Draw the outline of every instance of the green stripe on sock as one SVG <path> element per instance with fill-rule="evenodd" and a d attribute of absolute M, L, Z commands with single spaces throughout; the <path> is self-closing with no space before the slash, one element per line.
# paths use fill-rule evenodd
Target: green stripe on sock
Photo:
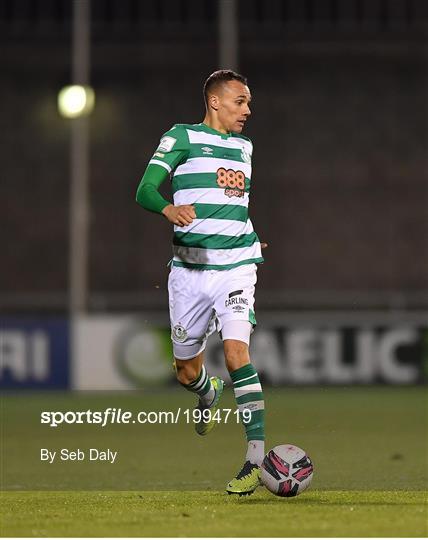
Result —
<path fill-rule="evenodd" d="M 233 383 L 234 388 L 238 388 L 244 386 L 246 386 L 252 384 L 256 384 L 260 382 L 257 374 L 255 374 L 249 378 L 243 378 L 247 380 L 240 380 Z"/>
<path fill-rule="evenodd" d="M 230 373 L 234 386 L 235 399 L 238 405 L 244 405 L 253 403 L 257 401 L 264 401 L 263 395 L 263 391 L 252 391 L 240 390 L 240 388 L 254 384 L 260 384 L 258 375 L 256 370 L 252 364 L 248 364 Z M 248 423 L 245 422 L 241 412 L 240 419 L 246 431 L 246 435 L 247 441 L 252 440 L 265 440 L 264 427 L 264 409 L 258 409 L 251 412 L 251 417 Z M 238 398 L 236 394 L 242 394 Z M 246 410 L 251 410 L 251 406 Z"/>
<path fill-rule="evenodd" d="M 198 384 L 191 387 L 191 390 L 198 393 L 205 385 L 208 379 L 208 375 L 205 373 L 204 377 L 202 379 Z"/>
<path fill-rule="evenodd" d="M 210 379 L 207 376 L 207 380 L 205 384 L 202 389 L 199 390 L 198 393 L 200 396 L 204 396 L 210 389 L 212 384 Z"/>
<path fill-rule="evenodd" d="M 249 421 L 246 425 L 250 427 L 251 427 L 256 424 L 259 425 L 259 423 L 263 422 L 264 418 L 264 409 L 260 409 L 256 411 L 252 411 L 250 422 Z"/>
<path fill-rule="evenodd" d="M 252 413 L 251 417 L 251 421 L 248 423 L 244 423 L 244 425 L 246 432 L 247 441 L 252 439 L 263 440 L 265 439 L 264 426 L 264 410 L 257 410 Z"/>
<path fill-rule="evenodd" d="M 209 378 L 205 368 L 206 367 L 202 366 L 201 372 L 195 380 L 188 384 L 180 383 L 186 390 L 199 394 L 202 388 L 205 388 L 206 384 L 206 381 L 201 388 L 196 390 L 195 388 L 196 388 L 202 383 L 204 378 L 206 378 L 208 383 L 209 382 Z"/>
<path fill-rule="evenodd" d="M 247 393 L 242 396 L 236 398 L 237 404 L 240 405 L 255 401 L 262 401 L 263 399 L 263 392 L 249 392 L 251 393 Z"/>
<path fill-rule="evenodd" d="M 259 409 L 259 410 L 251 412 L 251 416 L 249 422 L 246 421 L 245 417 L 241 411 L 240 411 L 239 415 L 242 422 L 247 429 L 247 427 L 252 428 L 254 424 L 255 425 L 259 425 L 264 419 L 264 409 Z"/>
<path fill-rule="evenodd" d="M 253 375 L 256 375 L 257 373 L 253 365 L 249 363 L 234 371 L 230 373 L 231 378 L 233 382 L 234 383 L 240 381 L 240 380 Z"/>
<path fill-rule="evenodd" d="M 197 385 L 201 380 L 205 373 L 205 372 L 204 368 L 202 368 L 200 373 L 195 381 L 193 381 L 189 384 L 184 386 L 191 388 Z"/>
<path fill-rule="evenodd" d="M 263 426 L 263 422 L 260 422 L 253 425 L 248 426 L 246 430 L 248 432 L 246 433 L 251 432 L 262 427 Z"/>

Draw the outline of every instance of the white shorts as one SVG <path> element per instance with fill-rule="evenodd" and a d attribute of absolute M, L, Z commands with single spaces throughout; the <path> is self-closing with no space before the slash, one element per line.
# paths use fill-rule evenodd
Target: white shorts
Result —
<path fill-rule="evenodd" d="M 249 336 L 256 323 L 254 311 L 254 295 L 257 278 L 257 264 L 241 265 L 230 270 L 197 270 L 173 266 L 170 271 L 168 283 L 171 332 L 175 357 L 179 359 L 189 359 L 194 357 L 205 349 L 207 338 L 217 328 L 223 340 L 236 338 L 249 343 Z M 239 325 L 236 321 L 243 321 Z"/>

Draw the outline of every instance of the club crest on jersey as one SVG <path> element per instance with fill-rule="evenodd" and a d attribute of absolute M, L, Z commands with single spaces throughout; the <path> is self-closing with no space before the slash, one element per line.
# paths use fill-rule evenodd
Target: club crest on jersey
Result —
<path fill-rule="evenodd" d="M 249 163 L 251 163 L 251 154 L 243 147 L 241 151 L 241 158 L 244 162 Z"/>
<path fill-rule="evenodd" d="M 243 197 L 245 190 L 245 174 L 241 171 L 235 171 L 231 169 L 226 170 L 226 169 L 222 167 L 217 170 L 217 177 L 216 181 L 218 186 L 221 188 L 225 188 L 224 192 L 226 196 L 231 197 Z"/>

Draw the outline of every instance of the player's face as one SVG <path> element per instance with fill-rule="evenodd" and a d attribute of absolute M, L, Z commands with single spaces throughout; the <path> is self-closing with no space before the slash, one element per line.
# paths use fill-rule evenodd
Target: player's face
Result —
<path fill-rule="evenodd" d="M 227 132 L 232 132 L 241 133 L 246 121 L 251 113 L 249 106 L 251 99 L 249 87 L 239 81 L 233 80 L 223 84 L 218 96 L 218 107 L 217 111 L 218 119 L 221 124 Z"/>

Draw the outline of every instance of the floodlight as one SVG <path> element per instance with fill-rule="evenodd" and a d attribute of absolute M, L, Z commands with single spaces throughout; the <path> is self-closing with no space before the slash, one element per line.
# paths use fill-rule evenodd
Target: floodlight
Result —
<path fill-rule="evenodd" d="M 76 85 L 71 85 L 62 88 L 58 95 L 58 108 L 61 115 L 67 118 L 75 118 L 89 114 L 93 109 L 95 101 L 95 95 L 93 90 L 90 86 Z"/>

